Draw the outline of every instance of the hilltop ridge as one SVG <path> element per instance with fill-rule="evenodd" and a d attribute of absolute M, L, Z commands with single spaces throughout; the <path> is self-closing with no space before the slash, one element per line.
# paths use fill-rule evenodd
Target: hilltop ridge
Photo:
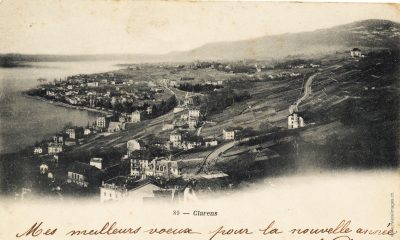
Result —
<path fill-rule="evenodd" d="M 178 51 L 165 54 L 156 55 L 146 54 L 110 54 L 88 55 L 37 55 L 15 54 L 0 54 L 0 63 L 4 62 L 8 64 L 14 61 L 77 61 L 110 60 L 140 62 L 184 62 L 196 60 L 223 60 L 227 61 L 234 60 L 253 59 L 260 60 L 275 58 L 281 58 L 292 55 L 309 55 L 328 54 L 337 51 L 345 51 L 352 47 L 373 48 L 383 48 L 398 49 L 400 46 L 400 24 L 389 20 L 373 19 L 368 19 L 351 23 L 313 31 L 296 33 L 289 33 L 277 35 L 267 35 L 257 38 L 238 41 L 209 43 L 194 49 L 187 51 Z"/>

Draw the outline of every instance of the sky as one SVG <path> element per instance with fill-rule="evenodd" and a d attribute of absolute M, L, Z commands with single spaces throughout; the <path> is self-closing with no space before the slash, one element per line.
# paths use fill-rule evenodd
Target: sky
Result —
<path fill-rule="evenodd" d="M 173 51 L 180 51 L 189 50 L 211 42 L 243 40 L 262 36 L 315 30 L 366 19 L 386 19 L 400 22 L 400 5 L 379 4 L 311 3 L 243 2 L 227 2 L 141 1 L 95 1 L 62 0 L 45 1 L 0 0 L 0 53 L 51 54 L 109 54 L 113 53 L 134 54 L 161 54 Z"/>

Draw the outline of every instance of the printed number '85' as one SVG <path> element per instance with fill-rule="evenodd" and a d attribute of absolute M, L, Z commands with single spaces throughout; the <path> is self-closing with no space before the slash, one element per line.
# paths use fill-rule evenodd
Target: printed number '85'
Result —
<path fill-rule="evenodd" d="M 173 215 L 180 215 L 180 211 L 178 210 L 174 210 L 173 213 Z"/>

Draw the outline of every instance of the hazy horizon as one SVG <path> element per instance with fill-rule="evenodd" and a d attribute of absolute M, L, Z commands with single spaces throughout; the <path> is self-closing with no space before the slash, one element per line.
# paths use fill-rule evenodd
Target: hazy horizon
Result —
<path fill-rule="evenodd" d="M 66 56 L 70 57 L 79 56 L 150 56 L 155 55 L 153 56 L 162 55 L 167 55 L 172 53 L 189 51 L 195 49 L 205 46 L 209 44 L 220 43 L 224 43 L 224 42 L 228 43 L 231 42 L 244 41 L 259 38 L 264 36 L 258 36 L 260 37 L 246 39 L 229 41 L 209 42 L 203 44 L 194 48 L 185 50 L 180 50 L 172 51 L 164 53 L 116 53 L 118 52 L 112 53 L 71 53 L 73 54 L 67 53 L 36 53 L 14 52 L 0 52 L 0 55 L 16 55 L 37 56 Z M 269 35 L 267 36 L 277 36 L 287 34 L 304 33 L 309 32 L 313 32 L 324 29 L 329 29 L 327 28 L 320 28 L 314 30 L 308 31 L 288 33 Z M 381 20 L 386 21 L 386 20 L 395 22 L 400 24 L 400 22 L 392 21 L 394 20 L 382 19 L 363 19 L 365 20 L 361 20 L 348 23 L 331 26 L 332 27 L 334 27 L 353 23 L 368 20 Z M 268 35 L 263 35 L 266 36 Z"/>
<path fill-rule="evenodd" d="M 161 1 L 147 2 L 132 2 L 126 1 L 114 2 L 64 1 L 58 2 L 43 0 L 34 2 L 19 0 L 15 1 L 5 0 L 0 6 L 0 31 L 6 36 L 0 43 L 0 54 L 6 54 L 10 53 L 32 55 L 154 55 L 185 51 L 197 48 L 210 43 L 239 41 L 261 37 L 267 35 L 276 35 L 288 33 L 306 32 L 369 19 L 381 19 L 400 22 L 400 17 L 397 13 L 396 6 L 386 4 L 364 3 L 308 3 L 264 2 L 168 2 Z"/>

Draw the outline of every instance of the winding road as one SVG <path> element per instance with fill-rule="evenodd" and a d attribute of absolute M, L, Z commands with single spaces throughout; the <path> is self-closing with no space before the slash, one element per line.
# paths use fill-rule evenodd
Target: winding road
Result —
<path fill-rule="evenodd" d="M 206 163 L 216 159 L 219 155 L 231 148 L 236 144 L 236 141 L 232 141 L 225 143 L 221 146 L 216 149 L 208 155 L 205 158 L 200 167 L 196 173 L 197 174 L 201 173 L 201 172 L 206 164 Z"/>
<path fill-rule="evenodd" d="M 297 100 L 296 103 L 290 106 L 289 109 L 290 114 L 291 114 L 298 111 L 298 107 L 302 101 L 306 100 L 311 94 L 311 85 L 313 80 L 318 74 L 319 73 L 314 73 L 316 74 L 311 75 L 306 81 L 303 88 L 304 88 L 304 92 L 302 97 Z"/>
<path fill-rule="evenodd" d="M 196 173 L 197 174 L 201 173 L 201 172 L 206 164 L 206 163 L 216 159 L 219 155 L 233 147 L 237 142 L 236 141 L 232 141 L 230 142 L 224 143 L 224 144 L 216 149 L 212 152 L 206 157 L 205 158 L 200 167 Z M 289 108 L 289 112 L 292 113 L 298 111 L 298 107 L 301 102 L 308 98 L 311 94 L 311 86 L 313 79 L 319 74 L 317 73 L 316 73 L 312 75 L 305 81 L 304 88 L 305 89 L 302 97 L 297 100 L 295 104 L 291 105 Z"/>

